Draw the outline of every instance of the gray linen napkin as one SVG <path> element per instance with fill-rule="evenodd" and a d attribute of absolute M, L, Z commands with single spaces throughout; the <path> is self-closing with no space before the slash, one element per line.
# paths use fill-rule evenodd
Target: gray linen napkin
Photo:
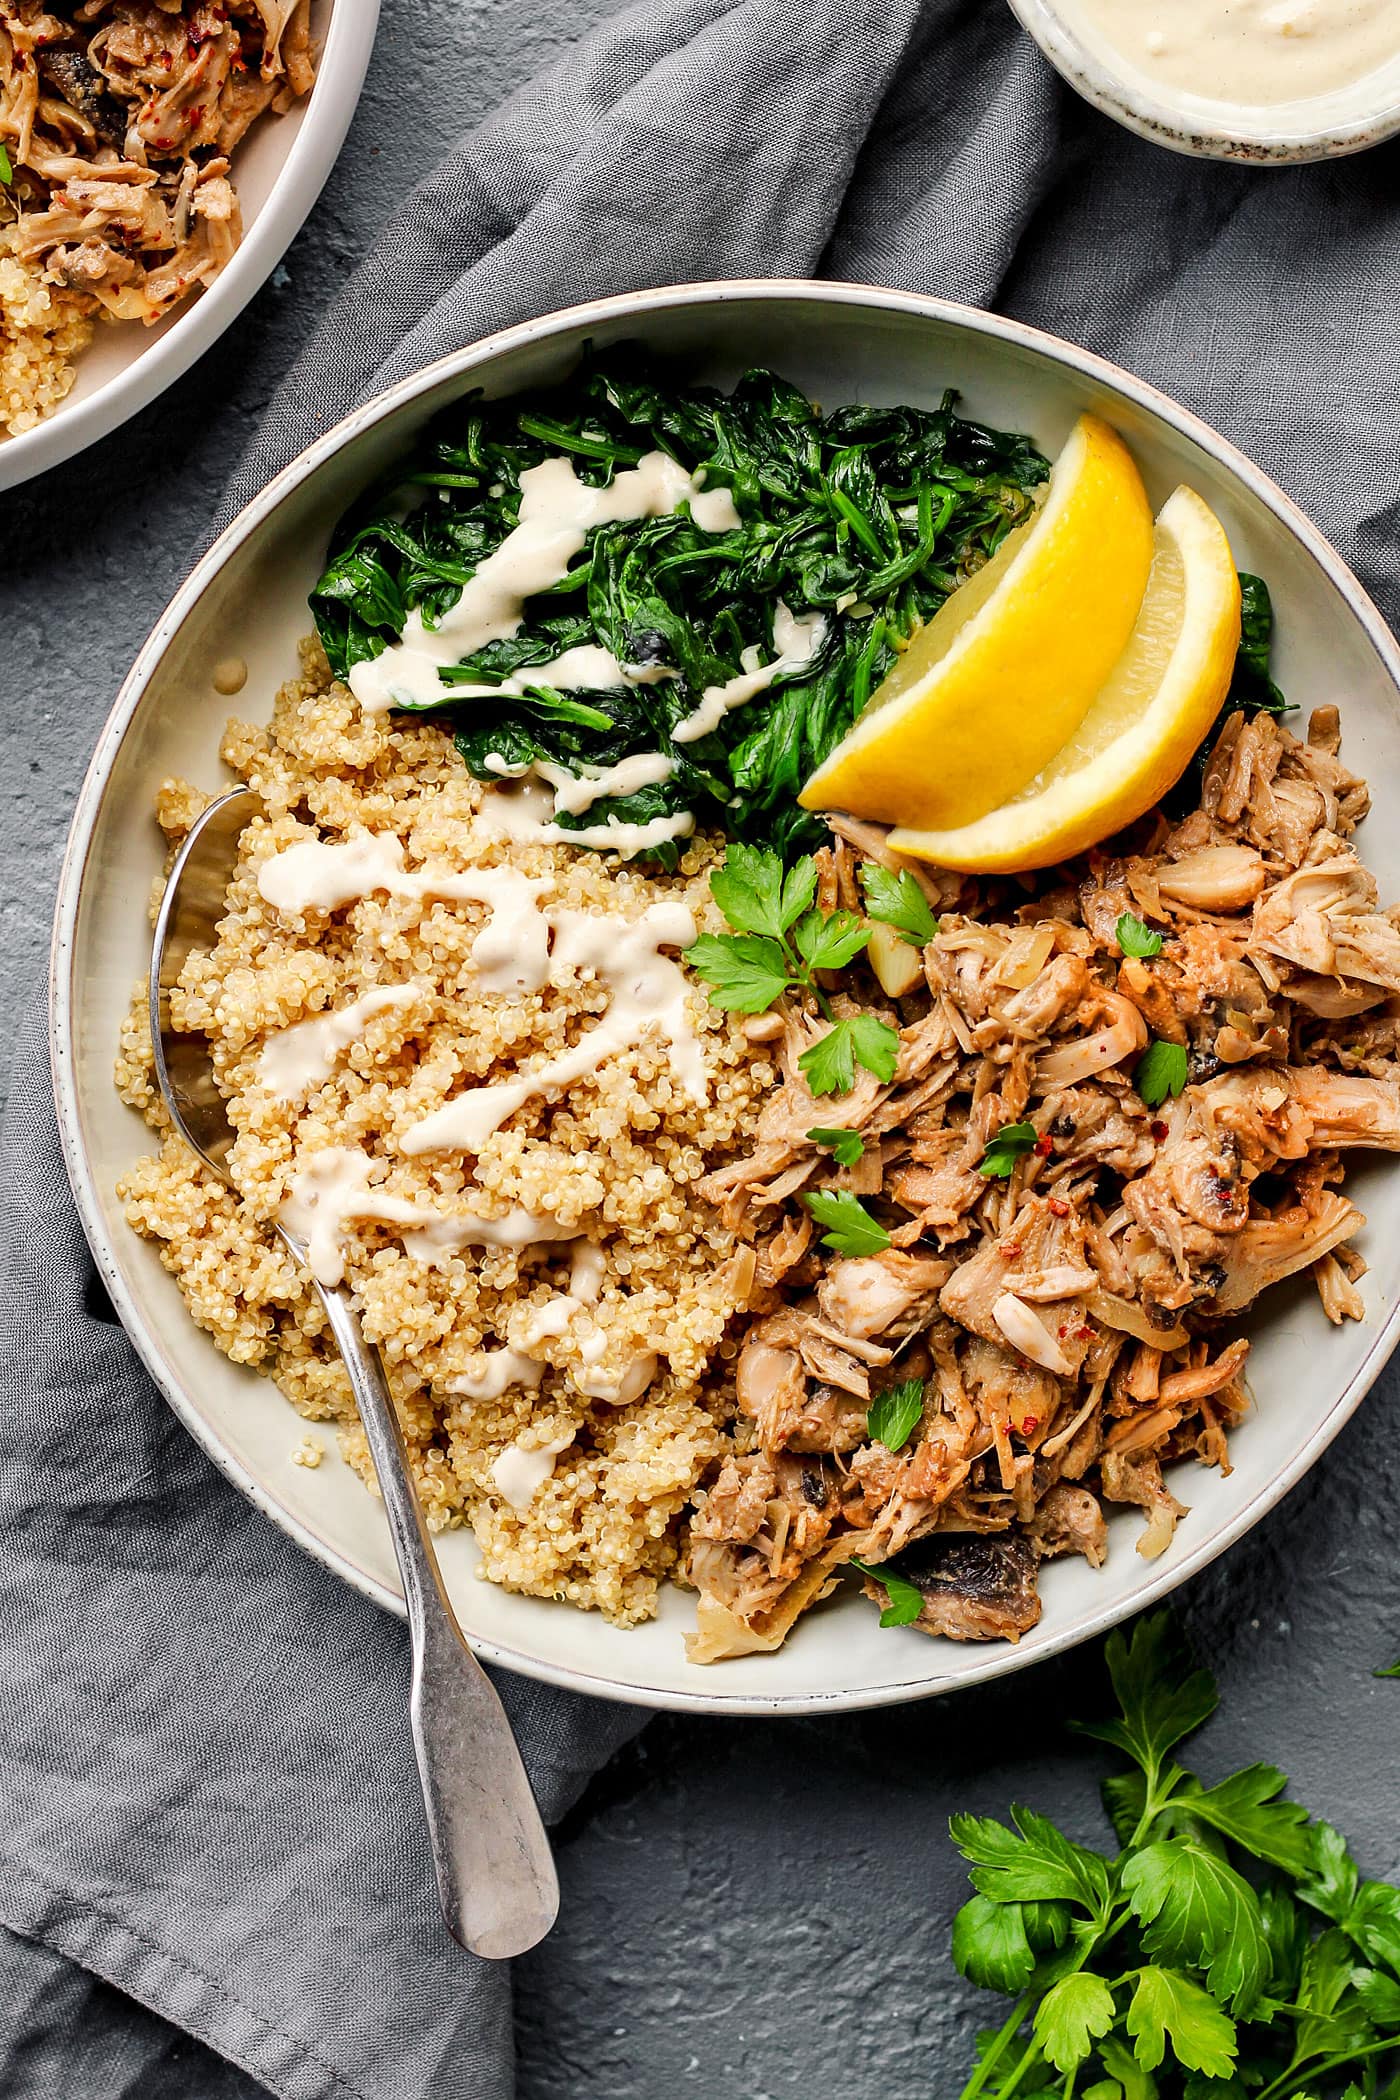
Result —
<path fill-rule="evenodd" d="M 367 393 L 486 331 L 586 296 L 699 276 L 808 273 L 883 281 L 996 305 L 1102 350 L 1184 398 L 1255 453 L 1328 529 L 1394 614 L 1400 444 L 1391 400 L 1400 268 L 1395 148 L 1332 168 L 1264 174 L 1178 160 L 1117 132 L 1063 90 L 996 0 L 647 0 L 564 60 L 455 151 L 386 229 L 276 399 L 230 497 L 237 502 Z M 6 1650 L 1 1920 L 103 1975 L 295 2100 L 414 2100 L 428 2092 L 502 2099 L 512 2089 L 507 1978 L 455 1955 L 438 1928 L 407 1750 L 402 1630 L 297 1553 L 220 1480 L 144 1382 L 121 1330 L 104 1322 L 59 1166 L 40 1029 L 24 1042 L 0 1162 L 0 1196 L 13 1271 L 0 1338 L 0 1603 Z M 635 1717 L 502 1680 L 544 1802 L 556 1814 Z"/>

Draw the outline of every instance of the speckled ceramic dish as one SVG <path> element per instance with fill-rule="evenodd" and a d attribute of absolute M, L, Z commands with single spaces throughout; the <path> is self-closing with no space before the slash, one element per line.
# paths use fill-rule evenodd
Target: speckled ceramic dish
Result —
<path fill-rule="evenodd" d="M 380 0 L 312 0 L 312 34 L 319 47 L 317 76 L 309 96 L 284 114 L 261 120 L 234 152 L 232 170 L 244 218 L 244 239 L 215 281 L 148 330 L 139 323 L 99 324 L 93 343 L 79 359 L 73 387 L 53 413 L 28 432 L 0 439 L 0 491 L 19 485 L 100 440 L 144 408 L 178 378 L 222 335 L 276 267 L 317 199 L 344 142 L 366 74 L 377 27 Z"/>
<path fill-rule="evenodd" d="M 146 964 L 149 930 L 143 903 L 162 858 L 151 802 L 158 782 L 172 772 L 217 788 L 221 729 L 231 708 L 210 682 L 220 660 L 242 655 L 250 668 L 238 712 L 262 720 L 311 623 L 306 604 L 334 520 L 445 404 L 477 386 L 499 395 L 565 377 L 586 340 L 640 339 L 696 376 L 726 385 L 750 364 L 771 364 L 824 402 L 936 402 L 951 383 L 973 416 L 1029 432 L 1052 454 L 1085 408 L 1110 418 L 1132 445 L 1155 504 L 1188 479 L 1223 518 L 1240 564 L 1270 580 L 1281 619 L 1277 672 L 1297 706 L 1340 704 L 1347 761 L 1368 776 L 1382 813 L 1400 806 L 1400 655 L 1375 607 L 1320 535 L 1260 471 L 1184 409 L 1087 353 L 1001 318 L 909 294 L 843 285 L 769 282 L 693 286 L 611 300 L 526 324 L 454 355 L 360 410 L 274 480 L 203 558 L 143 647 L 104 730 L 79 799 L 61 882 L 53 958 L 52 1046 L 62 1141 L 86 1232 L 117 1311 L 170 1404 L 231 1480 L 308 1551 L 388 1608 L 402 1609 L 382 1510 L 333 1451 L 315 1472 L 291 1462 L 304 1425 L 269 1382 L 228 1362 L 192 1323 L 153 1246 L 129 1231 L 113 1188 L 150 1136 L 111 1085 L 119 1022 Z M 463 1627 L 485 1657 L 543 1679 L 643 1704 L 748 1713 L 807 1712 L 909 1700 L 988 1680 L 1076 1644 L 1166 1593 L 1246 1532 L 1303 1474 L 1359 1403 L 1400 1332 L 1400 1163 L 1360 1154 L 1346 1184 L 1371 1221 L 1359 1243 L 1371 1265 L 1363 1323 L 1329 1329 L 1311 1284 L 1272 1293 L 1255 1321 L 1250 1376 L 1258 1407 L 1232 1439 L 1233 1473 L 1179 1468 L 1171 1484 L 1193 1506 L 1166 1555 L 1149 1565 L 1136 1556 L 1137 1514 L 1113 1518 L 1108 1566 L 1054 1560 L 1043 1571 L 1044 1619 L 1018 1646 L 963 1646 L 877 1625 L 875 1613 L 849 1590 L 810 1612 L 781 1653 L 697 1668 L 683 1654 L 693 1600 L 669 1589 L 658 1621 L 627 1633 L 560 1605 L 513 1595 L 473 1579 L 476 1547 L 465 1531 L 441 1541 L 441 1561 Z M 1387 897 L 1400 896 L 1400 826 L 1384 813 L 1364 825 L 1360 844 Z"/>
<path fill-rule="evenodd" d="M 1400 131 L 1400 57 L 1355 83 L 1327 94 L 1265 106 L 1231 102 L 1175 91 L 1150 79 L 1104 39 L 1070 25 L 1053 0 L 1007 0 L 1016 16 L 1067 82 L 1095 107 L 1153 143 L 1196 156 L 1266 165 L 1308 162 L 1352 154 L 1377 144 Z"/>

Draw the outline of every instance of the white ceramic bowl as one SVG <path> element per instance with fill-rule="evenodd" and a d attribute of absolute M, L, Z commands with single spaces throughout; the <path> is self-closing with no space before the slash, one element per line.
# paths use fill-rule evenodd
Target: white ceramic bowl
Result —
<path fill-rule="evenodd" d="M 79 799 L 61 881 L 53 960 L 52 1040 L 61 1136 L 84 1225 L 107 1287 L 149 1370 L 192 1433 L 238 1486 L 306 1548 L 380 1603 L 401 1609 L 383 1513 L 332 1450 L 315 1472 L 290 1462 L 303 1425 L 269 1382 L 229 1364 L 191 1323 L 153 1248 L 126 1228 L 113 1184 L 149 1143 L 144 1125 L 117 1100 L 110 1080 L 119 1022 L 148 957 L 144 901 L 162 854 L 150 804 L 158 781 L 172 772 L 218 787 L 217 745 L 230 705 L 211 690 L 211 667 L 236 654 L 251 666 L 239 714 L 264 720 L 310 621 L 305 602 L 332 526 L 345 505 L 410 445 L 433 412 L 476 386 L 498 395 L 563 377 L 585 342 L 639 338 L 699 376 L 727 384 L 749 364 L 771 364 L 828 405 L 844 401 L 935 403 L 951 383 L 972 415 L 1030 432 L 1053 453 L 1084 408 L 1109 416 L 1131 443 L 1156 501 L 1186 477 L 1222 515 L 1240 564 L 1269 578 L 1281 615 L 1278 674 L 1297 704 L 1341 703 L 1347 758 L 1373 780 L 1381 810 L 1361 839 L 1387 897 L 1400 894 L 1398 653 L 1376 609 L 1325 541 L 1265 476 L 1183 409 L 1097 358 L 1010 321 L 914 295 L 842 285 L 770 282 L 697 286 L 613 299 L 515 328 L 429 368 L 347 419 L 276 479 L 206 554 L 143 647 L 102 735 Z M 962 1646 L 877 1627 L 875 1612 L 848 1591 L 802 1620 L 783 1652 L 701 1668 L 686 1663 L 682 1643 L 693 1601 L 671 1589 L 656 1623 L 626 1633 L 557 1604 L 515 1596 L 472 1579 L 476 1548 L 465 1532 L 439 1542 L 445 1574 L 465 1630 L 483 1655 L 531 1675 L 640 1703 L 736 1712 L 812 1711 L 906 1700 L 989 1679 L 1072 1645 L 1161 1596 L 1240 1536 L 1299 1478 L 1357 1405 L 1397 1335 L 1400 1270 L 1400 1166 L 1363 1157 L 1352 1183 L 1372 1221 L 1361 1243 L 1372 1265 L 1364 1323 L 1329 1329 L 1311 1286 L 1270 1299 L 1250 1369 L 1259 1408 L 1233 1440 L 1234 1473 L 1191 1469 L 1172 1483 L 1193 1506 L 1165 1557 L 1148 1566 L 1135 1555 L 1136 1515 L 1114 1518 L 1108 1567 L 1054 1561 L 1043 1573 L 1044 1620 L 1019 1646 Z"/>
<path fill-rule="evenodd" d="M 1067 82 L 1098 109 L 1150 141 L 1190 155 L 1257 164 L 1301 163 L 1348 155 L 1377 144 L 1400 131 L 1400 57 L 1346 87 L 1322 95 L 1268 105 L 1238 103 L 1175 90 L 1153 79 L 1089 27 L 1082 31 L 1065 18 L 1055 0 L 1007 0 L 1013 12 Z"/>
<path fill-rule="evenodd" d="M 265 281 L 292 242 L 329 176 L 347 133 L 365 77 L 375 37 L 380 0 L 312 0 L 312 33 L 321 50 L 312 93 L 283 115 L 262 117 L 235 151 L 231 165 L 244 219 L 244 236 L 233 258 L 215 280 L 149 330 L 139 323 L 99 324 L 91 347 L 80 358 L 73 388 L 50 416 L 30 431 L 0 440 L 0 491 L 15 487 L 106 436 L 147 405 L 179 377 L 219 338 Z"/>

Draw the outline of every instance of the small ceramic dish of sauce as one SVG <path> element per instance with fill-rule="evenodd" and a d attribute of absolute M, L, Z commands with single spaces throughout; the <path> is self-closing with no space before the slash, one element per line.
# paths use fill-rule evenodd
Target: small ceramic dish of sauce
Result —
<path fill-rule="evenodd" d="M 1357 152 L 1400 132 L 1400 4 L 1395 0 L 1008 0 L 1016 16 L 1066 80 L 1092 104 L 1142 136 L 1178 151 L 1205 157 L 1262 163 L 1306 162 Z"/>

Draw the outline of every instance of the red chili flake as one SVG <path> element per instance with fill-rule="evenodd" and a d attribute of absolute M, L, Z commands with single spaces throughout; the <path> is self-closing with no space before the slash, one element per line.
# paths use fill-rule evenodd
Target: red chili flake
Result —
<path fill-rule="evenodd" d="M 1076 1330 L 1077 1338 L 1087 1341 L 1092 1341 L 1095 1337 L 1095 1331 L 1091 1324 L 1083 1324 Z"/>
<path fill-rule="evenodd" d="M 1154 1120 L 1150 1126 L 1150 1133 L 1154 1140 L 1159 1143 L 1164 1141 L 1169 1136 L 1169 1127 L 1164 1121 Z"/>
<path fill-rule="evenodd" d="M 188 121 L 191 126 L 197 125 L 202 119 L 203 114 L 202 105 L 195 105 L 188 112 Z"/>
<path fill-rule="evenodd" d="M 1069 1334 L 1070 1330 L 1069 1324 L 1065 1323 L 1058 1328 L 1058 1338 L 1062 1340 L 1066 1338 Z"/>
<path fill-rule="evenodd" d="M 1020 1432 L 1023 1437 L 1029 1437 L 1037 1427 L 1037 1416 L 1029 1415 L 1021 1421 Z"/>
<path fill-rule="evenodd" d="M 1054 1150 L 1054 1141 L 1049 1133 L 1045 1133 L 1037 1139 L 1033 1147 L 1034 1153 L 1042 1159 L 1051 1157 Z"/>
<path fill-rule="evenodd" d="M 1070 1212 L 1070 1206 L 1060 1198 L 1050 1197 L 1047 1206 L 1051 1213 L 1058 1218 L 1063 1218 L 1068 1216 Z"/>
<path fill-rule="evenodd" d="M 999 1245 L 998 1251 L 1002 1258 L 1009 1262 L 1014 1261 L 1019 1258 L 1022 1250 L 1019 1242 L 1007 1242 Z"/>
<path fill-rule="evenodd" d="M 170 70 L 173 63 L 172 55 L 167 51 L 160 53 L 160 61 L 161 65 L 164 70 Z"/>

